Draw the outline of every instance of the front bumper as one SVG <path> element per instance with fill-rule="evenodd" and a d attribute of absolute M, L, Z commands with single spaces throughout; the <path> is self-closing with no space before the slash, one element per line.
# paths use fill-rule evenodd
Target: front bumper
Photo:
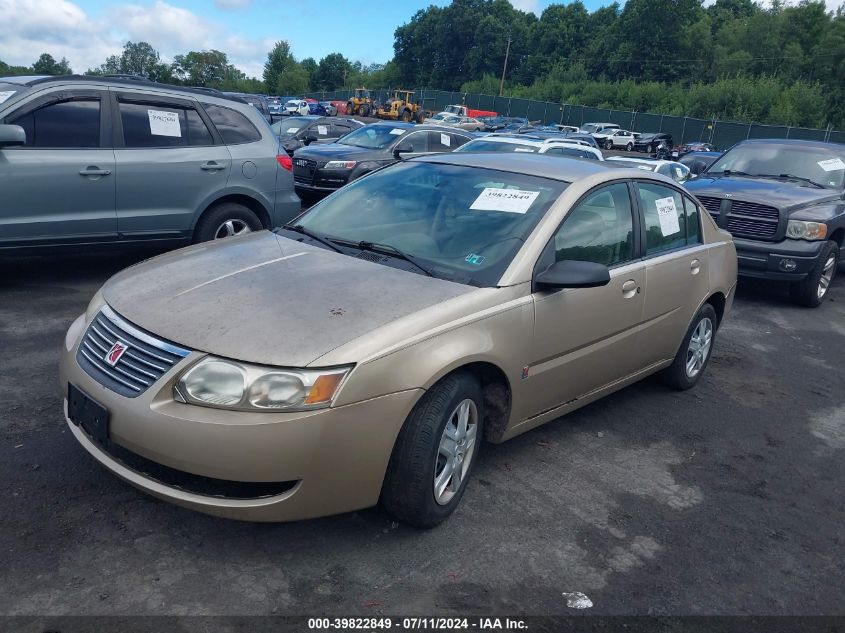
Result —
<path fill-rule="evenodd" d="M 762 278 L 779 281 L 798 282 L 803 281 L 816 264 L 821 252 L 823 241 L 784 240 L 780 242 L 764 242 L 734 238 L 737 254 L 739 276 Z"/>
<path fill-rule="evenodd" d="M 89 436 L 67 418 L 67 401 L 64 410 L 69 427 L 80 444 L 105 467 L 129 483 L 157 497 L 188 508 L 228 518 L 255 521 L 283 521 L 305 519 L 356 510 L 376 504 L 393 445 L 404 421 L 422 390 L 410 390 L 382 396 L 340 407 L 297 413 L 260 413 L 228 411 L 177 403 L 170 397 L 177 377 L 185 367 L 203 355 L 196 351 L 174 367 L 146 392 L 135 398 L 126 398 L 102 386 L 78 366 L 75 355 L 86 326 L 82 316 L 70 327 L 61 356 L 60 376 L 63 392 L 70 382 L 109 410 L 109 443 L 147 460 L 184 473 L 231 482 L 290 482 L 281 494 L 248 498 L 199 494 L 154 478 Z"/>

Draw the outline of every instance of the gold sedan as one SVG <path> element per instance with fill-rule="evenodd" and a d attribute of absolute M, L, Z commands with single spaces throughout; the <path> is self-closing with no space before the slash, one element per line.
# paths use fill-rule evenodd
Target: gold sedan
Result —
<path fill-rule="evenodd" d="M 706 370 L 718 328 L 732 307 L 738 267 L 731 235 L 717 228 L 695 199 L 669 178 L 635 169 L 610 169 L 596 162 L 527 154 L 465 154 L 431 156 L 402 162 L 372 173 L 331 195 L 284 228 L 185 248 L 130 267 L 107 282 L 68 331 L 60 364 L 68 424 L 79 443 L 111 472 L 159 498 L 207 513 L 244 520 L 283 521 L 340 513 L 382 503 L 397 518 L 422 528 L 437 525 L 454 511 L 465 491 L 483 439 L 498 443 L 555 419 L 658 371 L 673 388 L 690 389 Z"/>

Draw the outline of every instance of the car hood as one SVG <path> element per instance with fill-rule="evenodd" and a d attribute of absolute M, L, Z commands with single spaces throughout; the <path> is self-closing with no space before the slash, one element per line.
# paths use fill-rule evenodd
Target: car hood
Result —
<path fill-rule="evenodd" d="M 758 178 L 747 178 L 739 176 L 710 176 L 703 174 L 698 178 L 685 184 L 686 188 L 696 195 L 722 198 L 727 197 L 734 199 L 775 206 L 788 211 L 814 204 L 840 199 L 839 192 L 828 189 L 820 189 L 793 182 Z"/>
<path fill-rule="evenodd" d="M 195 245 L 142 262 L 115 275 L 102 289 L 103 299 L 124 318 L 158 336 L 189 348 L 243 361 L 283 367 L 304 367 L 340 346 L 371 334 L 392 322 L 443 303 L 479 289 L 373 263 L 262 231 L 248 236 Z"/>
<path fill-rule="evenodd" d="M 319 145 L 312 144 L 296 151 L 296 158 L 305 158 L 317 161 L 340 160 L 351 160 L 382 159 L 390 155 L 386 150 L 370 149 L 336 143 L 330 143 Z"/>

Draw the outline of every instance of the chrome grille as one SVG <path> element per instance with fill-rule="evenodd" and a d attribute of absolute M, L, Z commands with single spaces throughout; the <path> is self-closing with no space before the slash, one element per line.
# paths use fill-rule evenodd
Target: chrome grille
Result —
<path fill-rule="evenodd" d="M 191 351 L 159 339 L 125 321 L 108 306 L 104 306 L 92 321 L 84 335 L 77 352 L 77 361 L 82 369 L 98 382 L 111 390 L 127 397 L 135 397 L 143 393 Z M 113 365 L 106 360 L 116 343 L 120 343 L 127 348 Z"/>

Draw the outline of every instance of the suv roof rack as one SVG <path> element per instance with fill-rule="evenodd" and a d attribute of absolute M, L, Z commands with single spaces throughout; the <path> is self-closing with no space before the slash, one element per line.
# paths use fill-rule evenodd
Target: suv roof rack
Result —
<path fill-rule="evenodd" d="M 38 77 L 23 83 L 28 86 L 32 86 L 59 81 L 66 82 L 77 82 L 100 81 L 108 83 L 142 85 L 148 87 L 198 94 L 205 94 L 234 101 L 245 102 L 239 97 L 226 95 L 218 89 L 198 86 L 183 86 L 156 82 L 139 75 L 123 74 L 114 73 L 105 75 L 63 75 Z"/>

